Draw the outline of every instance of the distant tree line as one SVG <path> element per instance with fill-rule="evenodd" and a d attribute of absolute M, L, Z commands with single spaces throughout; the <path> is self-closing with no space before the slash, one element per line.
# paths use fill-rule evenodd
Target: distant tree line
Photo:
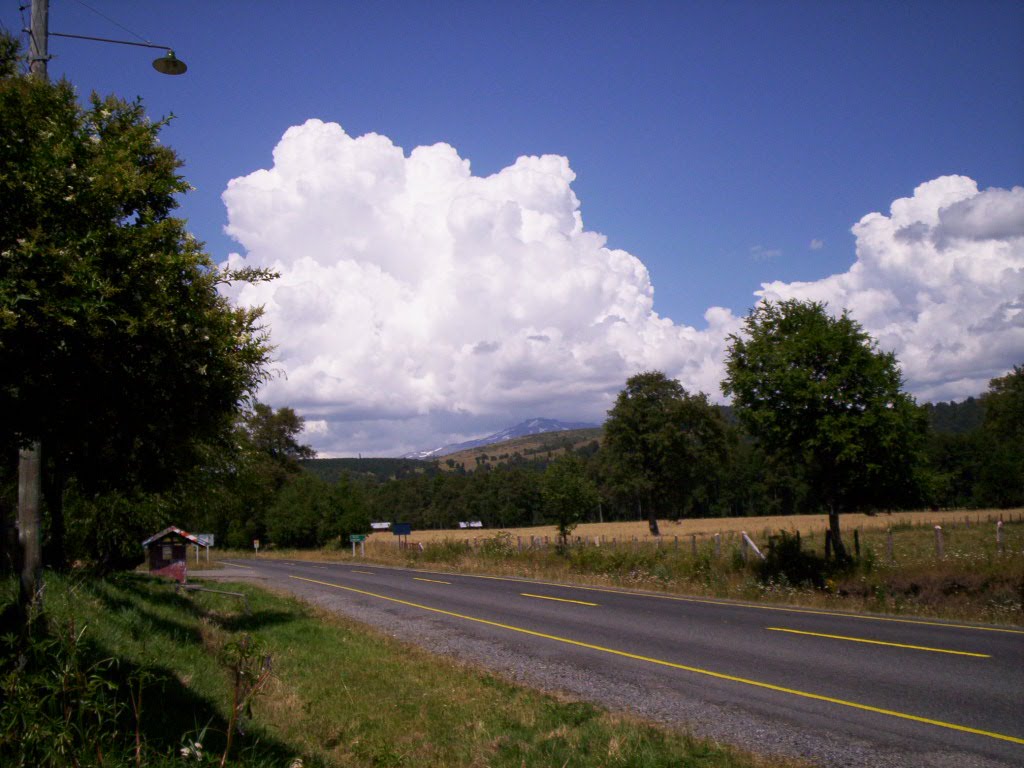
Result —
<path fill-rule="evenodd" d="M 349 534 L 365 532 L 371 520 L 411 523 L 414 529 L 454 529 L 463 521 L 479 520 L 489 529 L 554 524 L 568 534 L 578 522 L 693 517 L 781 515 L 838 511 L 881 511 L 935 507 L 1007 507 L 1024 505 L 1024 436 L 1021 432 L 1021 404 L 1024 400 L 1024 367 L 992 381 L 989 392 L 964 402 L 910 407 L 913 450 L 891 457 L 894 466 L 848 469 L 843 492 L 821 486 L 805 464 L 770 450 L 724 408 L 710 404 L 702 395 L 691 395 L 658 371 L 633 376 L 613 412 L 601 447 L 588 444 L 555 458 L 482 466 L 474 472 L 441 471 L 437 462 L 374 460 L 361 468 L 357 460 L 347 460 L 343 471 L 334 460 L 299 461 L 299 449 L 293 450 L 286 470 L 260 461 L 252 471 L 277 479 L 256 484 L 262 496 L 242 493 L 242 486 L 253 484 L 244 472 L 236 478 L 241 487 L 224 495 L 220 507 L 203 500 L 199 526 L 217 532 L 228 545 L 249 547 L 253 538 L 283 546 L 342 546 Z M 648 431 L 646 449 L 622 442 L 622 402 L 633 408 L 641 395 L 678 404 L 661 407 L 665 432 Z M 283 409 L 295 433 L 300 423 L 288 409 Z"/>

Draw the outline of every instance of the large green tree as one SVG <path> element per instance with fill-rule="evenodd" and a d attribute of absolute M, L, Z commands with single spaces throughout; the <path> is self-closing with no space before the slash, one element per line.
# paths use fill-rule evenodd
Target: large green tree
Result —
<path fill-rule="evenodd" d="M 820 502 L 828 509 L 832 541 L 839 559 L 847 558 L 840 531 L 840 512 L 863 505 L 895 506 L 914 484 L 914 471 L 926 427 L 924 413 L 903 390 L 901 374 L 893 354 L 880 351 L 869 335 L 844 311 L 839 317 L 830 316 L 824 304 L 808 301 L 762 302 L 746 317 L 742 334 L 730 336 L 723 392 L 732 396 L 735 411 L 744 426 L 768 453 L 800 470 Z"/>
<path fill-rule="evenodd" d="M 225 281 L 268 278 L 261 270 L 230 274 L 220 270 L 173 212 L 189 185 L 178 172 L 182 162 L 158 137 L 166 121 L 150 121 L 140 103 L 95 96 L 82 108 L 72 85 L 19 76 L 13 63 L 13 49 L 8 37 L 0 49 L 5 58 L 0 67 L 0 354 L 0 441 L 5 445 L 39 445 L 44 459 L 44 488 L 54 564 L 63 563 L 61 501 L 66 480 L 74 476 L 79 494 L 99 494 L 130 488 L 165 488 L 201 458 L 198 448 L 227 438 L 236 412 L 264 378 L 269 349 L 258 309 L 234 308 L 217 289 Z"/>
<path fill-rule="evenodd" d="M 726 453 L 726 427 L 720 413 L 708 403 L 706 394 L 689 394 L 679 382 L 658 371 L 650 371 L 631 376 L 617 399 L 604 426 L 605 433 L 606 465 L 614 476 L 616 485 L 624 495 L 634 498 L 646 511 L 651 533 L 659 536 L 657 513 L 673 510 L 675 517 L 685 514 L 720 467 Z"/>

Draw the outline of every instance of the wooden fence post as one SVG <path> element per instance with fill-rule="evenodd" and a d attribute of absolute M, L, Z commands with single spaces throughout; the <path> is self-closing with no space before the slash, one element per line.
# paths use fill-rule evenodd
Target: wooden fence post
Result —
<path fill-rule="evenodd" d="M 999 554 L 1004 554 L 1005 548 L 1003 533 L 1003 521 L 998 521 L 996 527 L 996 537 L 997 547 Z"/>
<path fill-rule="evenodd" d="M 719 558 L 721 554 L 721 534 L 717 532 L 714 536 L 714 554 L 715 558 Z"/>
<path fill-rule="evenodd" d="M 938 525 L 934 525 L 935 537 L 936 554 L 937 558 L 942 559 L 944 556 L 944 545 L 943 540 L 942 527 Z"/>

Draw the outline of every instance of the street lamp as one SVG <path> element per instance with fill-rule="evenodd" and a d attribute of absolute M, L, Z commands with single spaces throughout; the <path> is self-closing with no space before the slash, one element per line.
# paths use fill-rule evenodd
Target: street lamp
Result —
<path fill-rule="evenodd" d="M 166 50 L 166 55 L 153 60 L 152 66 L 161 74 L 174 75 L 184 74 L 187 70 L 187 65 L 176 57 L 175 53 L 169 46 L 146 43 L 65 33 L 49 32 L 49 36 L 53 36 L 118 44 Z"/>
<path fill-rule="evenodd" d="M 30 72 L 45 79 L 47 75 L 48 49 L 48 38 L 52 36 L 166 50 L 166 54 L 154 60 L 151 64 L 155 70 L 165 75 L 181 75 L 187 71 L 187 65 L 176 57 L 174 50 L 168 46 L 153 44 L 149 42 L 138 42 L 65 33 L 50 32 L 48 28 L 48 8 L 49 0 L 34 0 L 32 4 L 31 28 L 25 31 L 30 35 Z"/>

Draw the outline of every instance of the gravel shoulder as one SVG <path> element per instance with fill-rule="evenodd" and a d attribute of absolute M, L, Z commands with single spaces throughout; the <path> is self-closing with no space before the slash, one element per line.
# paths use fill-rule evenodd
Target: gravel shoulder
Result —
<path fill-rule="evenodd" d="M 290 579 L 283 575 L 230 567 L 220 570 L 189 572 L 195 578 L 223 581 L 252 582 L 269 589 L 291 594 L 313 605 L 367 625 L 391 637 L 467 664 L 488 670 L 520 684 L 562 696 L 592 702 L 613 711 L 623 712 L 763 755 L 800 759 L 815 765 L 854 768 L 1006 768 L 1009 764 L 962 752 L 909 752 L 827 731 L 796 728 L 782 720 L 771 720 L 741 707 L 725 707 L 646 684 L 642 686 L 610 670 L 600 674 L 557 659 L 540 659 L 517 650 L 514 643 L 492 642 L 460 633 L 422 612 L 389 604 L 367 604 L 342 591 L 326 592 L 310 583 Z"/>

